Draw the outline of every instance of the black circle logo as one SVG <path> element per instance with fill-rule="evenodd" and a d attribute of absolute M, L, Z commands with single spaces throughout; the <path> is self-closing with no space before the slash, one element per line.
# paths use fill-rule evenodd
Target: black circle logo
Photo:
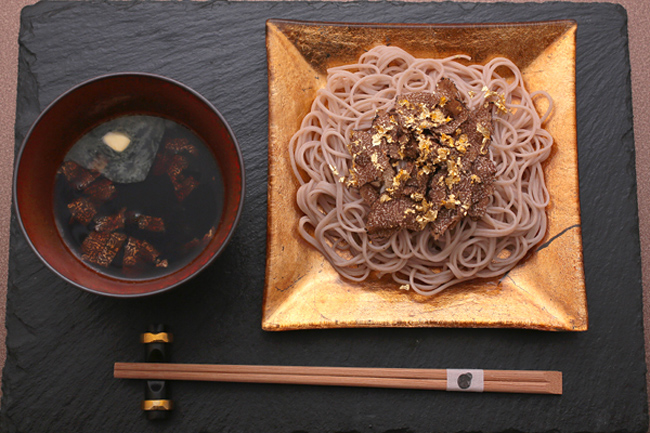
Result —
<path fill-rule="evenodd" d="M 468 372 L 463 374 L 458 377 L 457 382 L 459 388 L 464 390 L 469 388 L 471 386 L 472 378 L 472 374 Z"/>

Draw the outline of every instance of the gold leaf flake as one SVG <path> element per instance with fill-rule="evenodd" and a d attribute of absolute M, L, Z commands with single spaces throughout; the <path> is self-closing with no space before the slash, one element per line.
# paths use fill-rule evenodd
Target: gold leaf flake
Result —
<path fill-rule="evenodd" d="M 460 169 L 459 165 L 460 159 L 459 157 L 456 162 L 452 160 L 447 160 L 447 168 L 448 174 L 445 180 L 447 187 L 451 188 L 455 184 L 460 183 Z"/>
<path fill-rule="evenodd" d="M 455 194 L 450 194 L 445 200 L 444 198 L 442 204 L 445 208 L 449 209 L 453 209 L 457 206 L 461 204 L 461 202 L 455 198 Z"/>
<path fill-rule="evenodd" d="M 489 129 L 488 129 L 480 123 L 477 123 L 477 131 L 483 135 L 483 139 L 482 143 L 485 144 L 489 139 L 490 141 L 490 133 Z"/>
<path fill-rule="evenodd" d="M 424 198 L 423 194 L 419 193 L 413 193 L 409 196 L 415 201 L 422 201 Z"/>
<path fill-rule="evenodd" d="M 458 139 L 455 144 L 456 144 L 456 148 L 459 152 L 463 154 L 466 153 L 467 149 L 470 145 L 468 138 L 466 134 L 462 134 Z"/>
<path fill-rule="evenodd" d="M 450 136 L 448 134 L 442 133 L 440 137 L 440 140 L 442 144 L 444 144 L 449 147 L 454 147 L 454 139 Z"/>
<path fill-rule="evenodd" d="M 410 178 L 410 174 L 405 170 L 401 169 L 398 173 L 393 179 L 393 187 L 397 187 L 402 183 L 400 182 L 405 181 Z"/>
<path fill-rule="evenodd" d="M 438 210 L 430 209 L 423 215 L 416 217 L 416 223 L 417 221 L 420 225 L 420 229 L 423 230 L 426 226 L 428 223 L 433 222 L 437 219 L 438 214 Z"/>
<path fill-rule="evenodd" d="M 510 112 L 506 105 L 505 94 L 489 90 L 487 86 L 483 86 L 482 90 L 484 93 L 484 99 L 492 98 L 490 101 L 501 111 L 506 114 Z"/>

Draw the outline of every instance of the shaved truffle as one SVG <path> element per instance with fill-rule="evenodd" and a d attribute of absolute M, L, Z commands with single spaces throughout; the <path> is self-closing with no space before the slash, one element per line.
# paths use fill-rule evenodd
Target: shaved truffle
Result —
<path fill-rule="evenodd" d="M 442 78 L 433 93 L 417 92 L 397 96 L 393 108 L 386 113 L 378 114 L 369 130 L 353 131 L 348 146 L 353 162 L 348 185 L 358 188 L 361 196 L 370 208 L 365 220 L 366 230 L 372 239 L 384 239 L 403 229 L 418 231 L 429 229 L 436 240 L 465 217 L 479 219 L 484 215 L 494 190 L 493 184 L 496 168 L 487 155 L 493 132 L 491 101 L 471 111 L 463 102 L 461 95 L 451 79 Z"/>

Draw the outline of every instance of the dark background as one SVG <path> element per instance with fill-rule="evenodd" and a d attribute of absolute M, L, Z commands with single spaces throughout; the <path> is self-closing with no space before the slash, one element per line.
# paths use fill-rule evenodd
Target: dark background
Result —
<path fill-rule="evenodd" d="M 141 300 L 115 300 L 88 294 L 59 280 L 34 256 L 12 219 L 7 312 L 7 362 L 4 370 L 0 431 L 115 432 L 174 431 L 292 432 L 567 431 L 647 431 L 647 402 L 643 342 L 640 257 L 636 200 L 634 146 L 625 10 L 615 5 L 556 3 L 531 4 L 411 3 L 243 3 L 137 2 L 43 2 L 24 10 L 21 24 L 17 118 L 17 144 L 46 104 L 76 83 L 103 73 L 130 70 L 160 73 L 188 84 L 212 102 L 227 118 L 241 144 L 247 171 L 246 205 L 238 229 L 223 255 L 194 280 L 169 293 Z M 267 86 L 264 25 L 267 18 L 370 22 L 502 22 L 574 18 L 577 22 L 577 109 L 583 244 L 590 325 L 586 333 L 554 333 L 534 331 L 474 329 L 351 329 L 268 333 L 260 330 L 266 244 Z M 173 383 L 173 398 L 177 406 L 170 421 L 154 424 L 145 420 L 138 407 L 144 391 L 142 382 L 112 379 L 113 362 L 143 360 L 138 336 L 150 322 L 166 322 L 175 334 L 173 362 L 258 364 L 562 370 L 564 374 L 563 396 L 468 394 L 418 391 L 244 384 Z"/>

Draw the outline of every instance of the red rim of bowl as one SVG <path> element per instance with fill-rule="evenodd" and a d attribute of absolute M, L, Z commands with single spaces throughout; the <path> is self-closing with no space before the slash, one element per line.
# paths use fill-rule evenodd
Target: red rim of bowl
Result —
<path fill-rule="evenodd" d="M 117 298 L 136 298 L 150 296 L 168 291 L 188 281 L 193 278 L 208 266 L 222 253 L 232 237 L 241 216 L 245 194 L 245 167 L 240 147 L 235 135 L 227 121 L 211 102 L 190 87 L 176 80 L 156 74 L 143 72 L 119 72 L 100 75 L 81 82 L 61 94 L 49 104 L 38 116 L 29 129 L 14 159 L 15 163 L 12 186 L 13 202 L 15 212 L 20 229 L 28 244 L 43 264 L 65 281 L 85 291 L 99 295 Z M 160 289 L 138 293 L 119 293 L 105 292 L 87 287 L 69 278 L 50 264 L 37 249 L 29 235 L 24 225 L 18 200 L 18 178 L 23 154 L 27 144 L 34 130 L 45 115 L 64 98 L 86 86 L 102 80 L 128 76 L 148 78 L 162 81 L 175 86 L 189 93 L 201 102 L 219 118 L 231 139 L 239 162 L 240 170 L 240 194 L 234 219 L 227 234 L 215 252 L 193 272 L 183 278 L 171 282 Z M 140 282 L 144 283 L 154 281 L 163 280 L 185 268 L 188 264 L 175 271 L 156 278 L 140 280 L 132 280 L 115 278 L 93 269 L 93 271 L 102 278 L 136 285 Z M 190 263 L 191 264 L 203 256 L 207 247 Z M 78 258 L 78 263 L 82 266 L 91 269 Z"/>

